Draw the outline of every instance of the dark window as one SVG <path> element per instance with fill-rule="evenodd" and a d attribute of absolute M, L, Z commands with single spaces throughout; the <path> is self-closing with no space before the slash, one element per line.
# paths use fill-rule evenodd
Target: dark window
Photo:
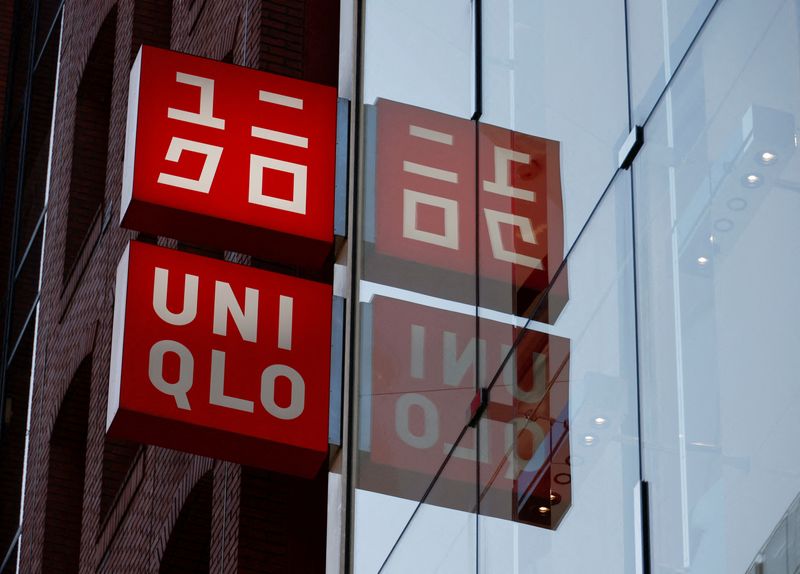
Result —
<path fill-rule="evenodd" d="M 269 72 L 333 86 L 338 83 L 339 2 L 330 0 L 262 0 L 261 5 L 260 50 L 260 69 Z"/>
<path fill-rule="evenodd" d="M 50 439 L 43 561 L 44 571 L 54 574 L 79 572 L 79 565 L 87 435 L 90 387 L 92 364 L 91 357 L 87 357 L 81 364 L 70 384 L 59 411 Z"/>
<path fill-rule="evenodd" d="M 159 570 L 160 574 L 172 574 L 187 573 L 200 574 L 209 573 L 212 513 L 213 473 L 209 470 L 197 483 L 187 498 L 174 526 L 164 552 Z"/>
<path fill-rule="evenodd" d="M 123 485 L 126 477 L 139 449 L 139 444 L 129 441 L 109 438 L 106 436 L 104 443 L 101 498 L 100 513 L 101 521 L 105 519 L 112 507 L 112 503 Z"/>
<path fill-rule="evenodd" d="M 80 81 L 77 97 L 75 122 L 65 250 L 64 277 L 69 278 L 95 222 L 101 217 L 105 188 L 112 86 L 117 10 L 116 5 L 104 21 L 96 38 Z"/>
<path fill-rule="evenodd" d="M 280 572 L 324 572 L 325 568 L 327 489 L 327 470 L 322 470 L 315 479 L 308 480 L 245 466 L 242 466 L 239 532 L 239 574 L 268 574 Z"/>
<path fill-rule="evenodd" d="M 170 48 L 172 12 L 172 0 L 137 0 L 134 5 L 134 12 L 132 42 L 132 60 L 136 57 L 142 44 L 166 49 Z"/>

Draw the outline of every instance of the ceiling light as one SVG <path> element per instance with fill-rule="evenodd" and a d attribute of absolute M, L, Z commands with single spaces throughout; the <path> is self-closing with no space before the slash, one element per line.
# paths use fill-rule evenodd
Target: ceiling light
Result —
<path fill-rule="evenodd" d="M 706 265 L 709 261 L 709 259 L 708 258 L 704 256 L 701 256 L 697 258 L 698 265 L 699 263 L 701 266 Z"/>
<path fill-rule="evenodd" d="M 765 165 L 769 165 L 773 163 L 777 158 L 775 154 L 768 151 L 764 151 L 760 156 L 760 162 Z"/>
<path fill-rule="evenodd" d="M 743 182 L 746 187 L 754 188 L 760 186 L 762 182 L 762 178 L 758 175 L 754 173 L 750 173 L 743 178 Z"/>
<path fill-rule="evenodd" d="M 587 446 L 591 446 L 595 441 L 595 437 L 591 435 L 586 435 L 584 438 L 584 442 Z"/>
<path fill-rule="evenodd" d="M 602 426 L 606 424 L 607 423 L 607 419 L 603 417 L 599 416 L 593 419 L 593 421 L 596 426 Z"/>

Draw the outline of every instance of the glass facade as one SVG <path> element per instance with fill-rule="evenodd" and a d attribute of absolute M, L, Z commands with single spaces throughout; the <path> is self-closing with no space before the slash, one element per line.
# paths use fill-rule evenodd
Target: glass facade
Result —
<path fill-rule="evenodd" d="M 355 422 L 351 451 L 352 568 L 356 572 L 423 572 L 796 573 L 798 565 L 797 497 L 800 490 L 800 458 L 794 444 L 800 418 L 797 312 L 800 182 L 796 122 L 800 89 L 800 1 L 719 0 L 563 3 L 507 0 L 424 2 L 368 1 L 362 6 L 357 184 L 354 385 L 350 406 Z M 643 126 L 643 146 L 626 156 L 635 126 Z"/>
<path fill-rule="evenodd" d="M 0 486 L 0 574 L 15 571 L 21 531 L 21 484 L 23 473 L 31 372 L 34 361 L 36 318 L 39 300 L 42 245 L 44 238 L 49 155 L 61 32 L 62 1 L 39 0 L 29 2 L 11 2 L 2 8 L 2 18 L 11 26 L 0 33 L 0 53 L 7 58 L 0 61 L 0 68 L 8 66 L 0 82 L 4 93 L 0 95 L 0 230 L 0 273 L 2 277 L 0 313 L 2 328 L 0 343 L 0 455 L 3 477 Z"/>

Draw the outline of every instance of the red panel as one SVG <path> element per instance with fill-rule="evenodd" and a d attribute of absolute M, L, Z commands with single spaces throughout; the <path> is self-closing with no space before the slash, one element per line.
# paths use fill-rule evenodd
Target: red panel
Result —
<path fill-rule="evenodd" d="M 112 365 L 110 377 L 108 435 L 304 476 L 313 476 L 327 455 L 330 355 L 331 287 L 327 285 L 132 241 L 118 268 Z"/>
<path fill-rule="evenodd" d="M 558 142 L 386 100 L 378 100 L 375 194 L 375 251 L 377 255 L 471 276 L 478 274 L 483 283 L 481 305 L 518 313 L 525 311 L 528 304 L 552 282 L 563 259 L 563 219 Z M 420 274 L 406 273 L 395 277 L 414 277 L 412 288 L 420 288 Z M 479 235 L 477 261 L 475 235 L 476 223 Z"/>
<path fill-rule="evenodd" d="M 528 135 L 481 123 L 480 127 L 479 168 L 480 252 L 479 271 L 482 276 L 501 280 L 520 288 L 545 289 L 554 276 L 563 259 L 563 219 L 558 142 Z"/>
<path fill-rule="evenodd" d="M 467 120 L 387 100 L 377 101 L 378 128 L 376 188 L 376 251 L 382 254 L 474 275 L 475 263 L 475 169 L 474 165 L 475 145 L 474 124 Z"/>
<path fill-rule="evenodd" d="M 335 166 L 336 90 L 329 87 L 165 50 L 144 46 L 132 68 L 122 207 L 122 225 L 129 228 L 171 237 L 209 247 L 237 250 L 275 261 L 318 267 L 329 253 L 332 245 Z"/>

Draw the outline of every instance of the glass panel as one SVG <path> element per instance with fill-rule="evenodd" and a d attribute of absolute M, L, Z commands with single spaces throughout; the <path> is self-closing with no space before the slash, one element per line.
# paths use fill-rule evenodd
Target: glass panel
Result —
<path fill-rule="evenodd" d="M 800 498 L 795 503 L 787 516 L 788 560 L 788 571 L 793 574 L 800 570 Z"/>
<path fill-rule="evenodd" d="M 779 528 L 774 532 L 763 553 L 763 574 L 789 574 L 787 556 L 787 527 L 785 522 L 781 522 Z"/>
<path fill-rule="evenodd" d="M 42 242 L 42 227 L 31 244 L 26 258 L 19 262 L 18 274 L 14 288 L 14 296 L 11 314 L 11 343 L 15 342 L 21 330 L 29 320 L 39 290 L 39 277 Z"/>
<path fill-rule="evenodd" d="M 25 250 L 42 213 L 44 202 L 50 142 L 50 132 L 52 120 L 54 91 L 58 54 L 60 28 L 56 28 L 44 50 L 43 55 L 34 74 L 29 120 L 29 125 L 25 159 L 23 191 L 20 224 L 20 236 L 18 250 L 18 256 Z"/>
<path fill-rule="evenodd" d="M 639 479 L 637 388 L 633 292 L 630 175 L 621 171 L 577 242 L 567 262 L 570 299 L 553 324 L 531 321 L 518 339 L 514 355 L 494 380 L 486 417 L 492 425 L 503 425 L 511 438 L 504 443 L 506 457 L 488 471 L 481 465 L 480 570 L 487 573 L 594 572 L 600 564 L 604 572 L 634 573 L 635 569 L 634 489 Z M 562 289 L 557 278 L 553 286 Z"/>
<path fill-rule="evenodd" d="M 8 134 L 2 134 L 2 136 L 8 135 L 8 146 L 3 157 L 5 172 L 1 183 L 3 196 L 2 203 L 0 207 L 0 292 L 4 297 L 7 286 L 8 274 L 12 250 L 11 245 L 14 226 L 14 206 L 19 168 L 19 159 L 21 139 L 22 121 L 17 121 Z"/>
<path fill-rule="evenodd" d="M 61 4 L 61 0 L 39 0 L 37 31 L 37 56 L 42 49 L 43 44 L 48 40 L 48 35 L 52 32 L 57 34 L 60 28 L 59 24 L 55 23 L 55 17 Z"/>
<path fill-rule="evenodd" d="M 14 57 L 8 80 L 12 87 L 10 97 L 6 104 L 9 108 L 10 113 L 9 117 L 12 122 L 22 118 L 22 108 L 31 57 L 30 48 L 33 15 L 32 14 L 34 2 L 19 2 L 19 11 L 15 14 L 13 39 L 16 43 Z"/>
<path fill-rule="evenodd" d="M 797 152 L 796 119 L 800 111 L 800 5 L 795 0 L 721 1 L 646 127 L 646 143 L 635 162 L 636 222 L 644 473 L 651 486 L 651 538 L 654 573 L 744 572 L 800 491 L 800 463 L 795 442 L 800 430 L 800 388 L 797 384 L 800 308 L 797 304 L 800 281 L 798 218 L 800 214 L 800 156 Z"/>
<path fill-rule="evenodd" d="M 452 449 L 444 487 L 434 487 L 423 510 L 417 511 L 418 527 L 409 526 L 407 533 L 426 532 L 429 518 L 439 522 L 441 516 L 472 516 L 473 550 L 456 561 L 474 560 L 474 522 L 476 438 L 474 432 L 463 435 L 476 393 L 480 343 L 476 341 L 475 296 L 475 150 L 476 124 L 471 121 L 473 88 L 472 7 L 470 0 L 414 1 L 369 0 L 365 9 L 364 106 L 363 218 L 360 224 L 360 329 L 358 375 L 358 418 L 354 558 L 356 572 L 374 573 L 381 567 Z M 404 545 L 393 560 L 393 571 L 403 571 L 410 560 L 435 560 L 445 556 Z M 464 547 L 462 538 L 454 533 L 447 543 L 457 540 L 458 555 Z"/>
<path fill-rule="evenodd" d="M 0 514 L 0 539 L 3 545 L 0 555 L 0 562 L 9 548 L 19 527 L 19 506 L 21 494 L 20 486 L 23 472 L 28 403 L 32 361 L 34 330 L 34 326 L 31 322 L 22 338 L 18 349 L 5 374 L 5 418 L 3 426 L 3 463 L 2 468 L 4 480 L 0 485 L 0 493 L 4 501 L 4 512 Z M 5 574 L 16 572 L 15 551 L 11 555 L 11 566 L 1 571 Z"/>
<path fill-rule="evenodd" d="M 634 124 L 642 125 L 697 34 L 715 3 L 715 0 L 686 0 L 679 2 L 671 2 L 667 0 L 638 0 L 627 3 L 628 11 L 631 81 L 631 94 Z"/>
<path fill-rule="evenodd" d="M 474 458 L 471 463 L 451 457 L 445 464 L 437 481 L 433 484 L 425 501 L 419 505 L 379 572 L 390 574 L 406 574 L 410 572 L 468 574 L 477 572 L 476 557 L 476 515 L 474 511 L 476 498 Z M 455 445 L 456 451 L 466 444 L 476 444 L 476 430 L 468 427 L 460 442 Z"/>
<path fill-rule="evenodd" d="M 392 0 L 368 0 L 365 13 L 364 100 L 367 105 L 373 105 L 377 98 L 385 98 L 465 118 L 471 117 L 473 109 L 472 3 L 468 0 L 406 0 L 399 2 Z"/>
<path fill-rule="evenodd" d="M 618 150 L 628 134 L 627 81 L 624 0 L 555 2 L 547 0 L 488 0 L 483 3 L 483 84 L 484 96 L 482 121 L 515 132 L 552 140 L 555 151 L 553 176 L 559 175 L 564 191 L 564 240 L 567 247 L 573 242 L 616 170 Z M 515 158 L 514 167 L 521 171 L 524 163 Z M 521 187 L 525 188 L 524 178 L 520 178 Z"/>
<path fill-rule="evenodd" d="M 387 555 L 413 510 L 436 476 L 447 455 L 453 450 L 446 478 L 452 498 L 429 497 L 429 504 L 470 511 L 475 501 L 475 461 L 480 445 L 475 444 L 474 432 L 458 440 L 469 419 L 470 406 L 475 395 L 476 348 L 474 315 L 459 312 L 456 307 L 433 308 L 422 304 L 422 295 L 405 301 L 366 291 L 369 285 L 362 281 L 362 315 L 359 402 L 358 468 L 356 503 L 355 561 L 363 568 L 360 572 L 374 572 Z"/>

